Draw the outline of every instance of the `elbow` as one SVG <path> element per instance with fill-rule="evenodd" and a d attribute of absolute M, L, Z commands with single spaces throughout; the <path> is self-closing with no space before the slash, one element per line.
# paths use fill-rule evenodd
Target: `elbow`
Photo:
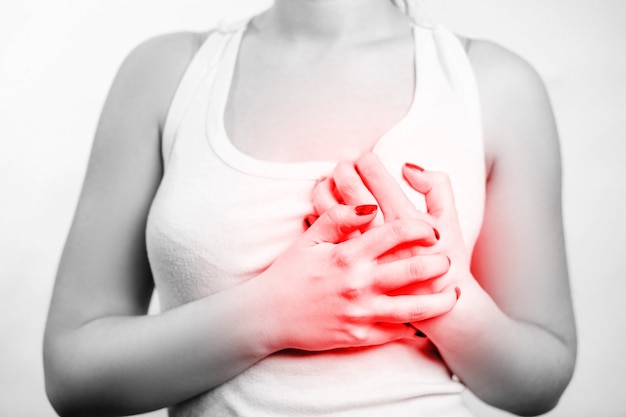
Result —
<path fill-rule="evenodd" d="M 159 407 L 148 408 L 142 404 L 137 405 L 138 392 L 130 390 L 128 385 L 121 378 L 117 378 L 109 373 L 110 366 L 104 370 L 96 357 L 98 353 L 92 351 L 88 354 L 76 348 L 76 340 L 57 340 L 53 344 L 49 341 L 44 341 L 43 358 L 46 395 L 51 406 L 60 417 L 86 417 L 93 416 L 101 417 L 138 414 L 153 411 Z"/>
<path fill-rule="evenodd" d="M 45 387 L 47 398 L 52 407 L 59 416 L 64 417 L 68 417 L 74 415 L 72 411 L 71 402 L 67 394 L 67 390 L 62 388 L 62 383 L 57 375 L 51 375 L 50 369 L 45 369 Z"/>
<path fill-rule="evenodd" d="M 491 405 L 516 415 L 526 417 L 543 415 L 551 411 L 557 406 L 564 392 L 571 381 L 575 367 L 575 353 L 564 356 L 559 366 L 546 371 L 515 386 L 509 385 L 509 389 L 485 392 L 478 396 Z"/>
<path fill-rule="evenodd" d="M 569 384 L 573 375 L 574 365 L 573 359 L 571 364 L 566 367 L 562 368 L 562 373 L 555 377 L 555 375 L 546 375 L 543 381 L 538 381 L 529 389 L 523 392 L 516 392 L 516 394 L 510 397 L 512 400 L 500 405 L 500 408 L 516 415 L 525 417 L 538 416 L 548 413 L 557 406 L 565 390 Z"/>
<path fill-rule="evenodd" d="M 516 415 L 524 417 L 530 417 L 539 416 L 547 413 L 555 408 L 559 401 L 560 396 L 555 399 L 551 398 L 541 399 L 534 401 L 529 401 L 522 403 L 517 404 L 504 410 L 511 412 Z"/>
<path fill-rule="evenodd" d="M 517 415 L 525 417 L 538 416 L 543 415 L 553 410 L 558 404 L 564 391 L 569 383 L 569 379 L 568 379 L 552 389 L 548 389 L 543 392 L 530 396 L 524 400 L 518 401 L 509 411 Z"/>
<path fill-rule="evenodd" d="M 71 366 L 65 358 L 68 357 L 59 353 L 59 349 L 54 349 L 49 342 L 44 344 L 43 358 L 45 382 L 45 389 L 48 400 L 52 407 L 58 415 L 62 417 L 85 416 L 84 410 L 80 410 L 80 405 L 78 399 L 84 394 L 81 389 L 80 384 L 77 380 L 76 375 Z"/>
<path fill-rule="evenodd" d="M 105 415 L 96 408 L 94 402 L 87 399 L 89 397 L 80 383 L 72 378 L 71 374 L 72 372 L 68 370 L 60 372 L 53 371 L 55 366 L 49 363 L 44 366 L 45 371 L 45 389 L 48 400 L 59 417 L 84 417 L 92 415 Z"/>
<path fill-rule="evenodd" d="M 64 392 L 60 389 L 58 384 L 51 378 L 46 375 L 45 386 L 48 400 L 52 407 L 59 416 L 64 417 L 70 417 L 79 414 L 74 412 L 71 406 L 71 402 L 68 399 Z"/>
<path fill-rule="evenodd" d="M 486 401 L 491 405 L 518 416 L 527 417 L 539 416 L 547 413 L 556 407 L 561 397 L 561 392 L 549 392 L 545 391 L 540 393 L 522 395 L 518 394 L 510 397 L 505 401 Z"/>
<path fill-rule="evenodd" d="M 68 384 L 64 382 L 65 378 L 60 366 L 53 356 L 54 356 L 48 347 L 44 347 L 44 365 L 45 389 L 48 400 L 52 407 L 59 416 L 63 417 L 75 415 L 71 406 L 72 402 L 70 397 L 68 394 L 72 391 L 67 388 Z"/>

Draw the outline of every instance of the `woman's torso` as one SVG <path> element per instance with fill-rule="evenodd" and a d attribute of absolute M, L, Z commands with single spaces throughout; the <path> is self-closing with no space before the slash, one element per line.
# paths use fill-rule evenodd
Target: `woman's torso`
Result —
<path fill-rule="evenodd" d="M 231 89 L 238 56 L 245 51 L 239 48 L 245 28 L 243 24 L 213 32 L 198 53 L 182 82 L 169 114 L 163 138 L 164 177 L 150 212 L 147 231 L 148 250 L 155 281 L 163 309 L 169 309 L 251 279 L 264 269 L 303 231 L 302 218 L 312 212 L 311 191 L 317 179 L 330 173 L 340 154 L 313 156 L 313 162 L 283 163 L 280 159 L 294 155 L 278 155 L 277 160 L 259 159 L 266 154 L 246 154 L 230 141 L 224 121 L 225 114 L 237 114 L 237 90 Z M 411 340 L 368 348 L 315 353 L 284 351 L 266 358 L 223 385 L 173 408 L 172 414 L 178 416 L 221 415 L 283 416 L 360 415 L 419 415 L 464 416 L 466 412 L 458 402 L 462 386 L 454 381 L 433 346 L 426 340 Z M 463 51 L 452 35 L 444 31 L 416 27 L 414 31 L 416 84 L 407 109 L 397 106 L 398 121 L 381 130 L 371 143 L 364 143 L 359 152 L 374 150 L 400 182 L 402 164 L 408 161 L 449 173 L 453 184 L 464 237 L 470 250 L 476 240 L 482 217 L 485 178 L 484 159 L 477 100 L 468 63 L 463 60 Z M 418 208 L 424 209 L 423 200 L 405 186 Z M 294 143 L 281 138 L 276 144 Z M 391 111 L 382 121 L 394 119 Z"/>

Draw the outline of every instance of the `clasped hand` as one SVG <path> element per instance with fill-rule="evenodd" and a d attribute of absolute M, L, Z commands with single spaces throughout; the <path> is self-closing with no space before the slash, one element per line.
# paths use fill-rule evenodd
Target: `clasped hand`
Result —
<path fill-rule="evenodd" d="M 260 277 L 272 291 L 268 301 L 272 314 L 268 329 L 275 350 L 290 348 L 315 351 L 382 344 L 395 340 L 415 337 L 415 330 L 404 323 L 415 323 L 443 315 L 453 309 L 458 299 L 460 283 L 451 278 L 450 269 L 467 263 L 455 211 L 451 188 L 443 175 L 423 172 L 405 165 L 404 176 L 410 185 L 426 197 L 428 213 L 419 213 L 374 154 L 366 154 L 354 164 L 342 163 L 337 166 L 332 177 L 319 182 L 314 191 L 314 201 L 319 217 L 306 232 L 283 253 L 276 260 Z M 378 211 L 382 211 L 384 223 L 378 224 L 380 217 Z"/>
<path fill-rule="evenodd" d="M 330 178 L 326 178 L 318 182 L 313 192 L 313 200 L 316 212 L 322 214 L 337 204 L 356 204 L 360 203 L 379 204 L 382 213 L 367 227 L 375 227 L 385 222 L 391 222 L 401 219 L 413 219 L 422 221 L 433 227 L 437 238 L 436 244 L 427 246 L 414 242 L 408 242 L 383 255 L 378 261 L 386 262 L 412 256 L 438 254 L 446 256 L 449 261 L 451 270 L 436 279 L 424 280 L 414 287 L 412 292 L 423 293 L 437 292 L 450 285 L 462 287 L 465 281 L 471 279 L 469 256 L 463 239 L 457 214 L 451 182 L 447 174 L 442 172 L 426 171 L 414 164 L 406 163 L 402 171 L 405 181 L 418 193 L 424 196 L 426 207 L 426 213 L 417 209 L 377 156 L 367 152 L 354 163 L 344 162 L 338 164 Z"/>

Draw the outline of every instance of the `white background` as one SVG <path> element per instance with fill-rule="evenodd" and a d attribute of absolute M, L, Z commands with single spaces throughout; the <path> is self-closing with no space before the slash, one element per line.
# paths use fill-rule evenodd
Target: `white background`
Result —
<path fill-rule="evenodd" d="M 44 396 L 41 347 L 45 317 L 57 264 L 78 195 L 98 115 L 112 78 L 125 55 L 138 43 L 153 35 L 171 31 L 208 29 L 222 19 L 248 15 L 266 7 L 270 1 L 238 0 L 221 1 L 197 0 L 0 0 L 0 416 L 46 416 L 55 415 Z M 626 0 L 421 0 L 433 19 L 465 35 L 492 39 L 524 56 L 536 67 L 547 83 L 560 129 L 564 169 L 564 210 L 571 277 L 579 329 L 579 361 L 574 379 L 558 407 L 548 415 L 555 417 L 626 416 L 624 393 L 626 338 L 625 310 L 626 290 L 626 109 Z M 475 406 L 479 417 L 506 415 L 481 406 Z"/>

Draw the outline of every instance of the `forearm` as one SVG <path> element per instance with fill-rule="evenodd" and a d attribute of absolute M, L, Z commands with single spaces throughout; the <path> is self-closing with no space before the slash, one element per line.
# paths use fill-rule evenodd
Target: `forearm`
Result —
<path fill-rule="evenodd" d="M 492 405 L 520 415 L 536 415 L 547 411 L 555 405 L 571 378 L 575 361 L 575 348 L 568 345 L 554 334 L 539 326 L 514 320 L 503 313 L 487 294 L 476 284 L 474 288 L 465 288 L 454 310 L 445 316 L 424 323 L 423 330 L 437 346 L 442 356 L 450 368 L 479 398 Z"/>
<path fill-rule="evenodd" d="M 54 406 L 63 415 L 118 415 L 144 412 L 172 405 L 212 388 L 230 379 L 272 352 L 262 331 L 263 310 L 254 280 L 239 286 L 184 305 L 159 315 L 130 317 L 105 317 L 94 320 L 46 342 L 46 370 L 49 395 Z"/>

